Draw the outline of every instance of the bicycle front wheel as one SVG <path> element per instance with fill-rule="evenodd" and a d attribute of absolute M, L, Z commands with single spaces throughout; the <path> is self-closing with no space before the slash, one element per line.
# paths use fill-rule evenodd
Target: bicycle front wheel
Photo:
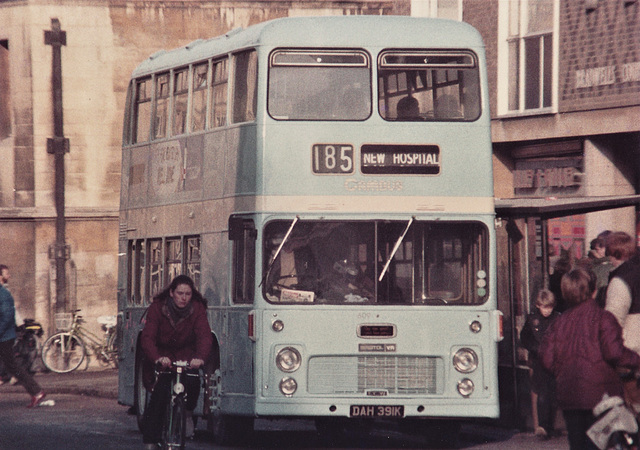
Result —
<path fill-rule="evenodd" d="M 78 368 L 84 360 L 86 353 L 84 342 L 76 336 L 68 332 L 60 332 L 49 337 L 43 346 L 42 353 L 42 361 L 46 368 L 57 373 L 68 373 Z"/>
<path fill-rule="evenodd" d="M 173 400 L 169 402 L 165 418 L 163 430 L 162 450 L 177 449 L 185 449 L 185 437 L 186 415 L 185 402 L 183 396 L 176 396 Z"/>

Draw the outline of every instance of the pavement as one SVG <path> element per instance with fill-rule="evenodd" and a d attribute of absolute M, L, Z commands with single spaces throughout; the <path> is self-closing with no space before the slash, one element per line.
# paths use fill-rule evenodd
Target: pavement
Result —
<path fill-rule="evenodd" d="M 118 395 L 118 373 L 117 369 L 109 368 L 89 368 L 85 370 L 79 369 L 70 373 L 62 374 L 50 372 L 37 372 L 33 377 L 47 394 L 75 394 L 96 397 L 117 399 Z M 5 392 L 9 393 L 22 392 L 28 395 L 21 385 L 12 385 L 6 383 L 0 386 L 0 395 Z"/>
<path fill-rule="evenodd" d="M 118 369 L 108 368 L 90 367 L 84 370 L 79 369 L 70 373 L 62 374 L 50 372 L 38 372 L 33 375 L 35 379 L 49 396 L 57 394 L 71 394 L 112 399 L 117 401 L 118 395 Z M 548 441 L 541 441 L 531 433 L 506 430 L 496 427 L 484 427 L 480 430 L 466 430 L 478 435 L 494 432 L 500 436 L 487 436 L 487 441 L 496 443 L 494 447 L 506 450 L 519 450 L 526 448 L 557 450 L 568 450 L 566 436 L 552 439 Z M 26 400 L 29 396 L 21 385 L 0 384 L 0 396 L 4 393 L 24 393 Z M 477 448 L 482 450 L 487 449 L 486 444 L 476 447 L 469 447 L 469 450 Z"/>

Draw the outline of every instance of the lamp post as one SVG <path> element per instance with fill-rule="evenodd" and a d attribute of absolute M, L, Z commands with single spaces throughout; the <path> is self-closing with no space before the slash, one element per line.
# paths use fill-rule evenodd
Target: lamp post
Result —
<path fill-rule="evenodd" d="M 56 18 L 51 18 L 51 30 L 45 30 L 44 35 L 45 45 L 52 45 L 52 77 L 54 136 L 47 139 L 47 152 L 54 155 L 55 188 L 56 226 L 56 242 L 50 250 L 50 258 L 55 259 L 56 273 L 56 295 L 55 312 L 64 312 L 66 308 L 66 272 L 65 267 L 68 251 L 65 241 L 65 177 L 64 156 L 69 150 L 69 141 L 64 137 L 63 124 L 62 81 L 61 47 L 66 45 L 66 32 L 61 30 L 60 21 Z"/>

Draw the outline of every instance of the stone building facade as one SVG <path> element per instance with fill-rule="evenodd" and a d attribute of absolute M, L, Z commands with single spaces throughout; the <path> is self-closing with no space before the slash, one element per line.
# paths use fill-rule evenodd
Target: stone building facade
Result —
<path fill-rule="evenodd" d="M 61 308 L 56 299 L 54 250 L 56 241 L 56 224 L 54 155 L 47 152 L 47 139 L 53 138 L 52 45 L 45 45 L 44 32 L 52 28 L 52 19 L 57 18 L 67 38 L 61 50 L 64 135 L 69 141 L 69 152 L 65 154 L 65 212 L 67 253 L 65 310 L 82 309 L 89 325 L 96 327 L 96 316 L 116 313 L 116 282 L 118 251 L 118 220 L 122 124 L 127 85 L 132 71 L 137 64 L 158 50 L 175 48 L 193 41 L 223 34 L 233 29 L 280 17 L 297 15 L 408 14 L 409 1 L 226 1 L 21 0 L 0 0 L 0 200 L 0 263 L 9 265 L 12 273 L 11 287 L 21 316 L 37 318 L 49 333 L 54 329 L 53 312 Z"/>

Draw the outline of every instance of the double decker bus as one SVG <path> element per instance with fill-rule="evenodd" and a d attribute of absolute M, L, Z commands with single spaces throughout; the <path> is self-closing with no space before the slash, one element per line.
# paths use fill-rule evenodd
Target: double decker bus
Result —
<path fill-rule="evenodd" d="M 138 341 L 150 299 L 178 274 L 190 275 L 207 299 L 214 349 L 205 369 L 205 388 L 198 408 L 219 442 L 228 442 L 251 429 L 254 418 L 313 418 L 322 430 L 363 419 L 436 419 L 495 418 L 499 415 L 497 346 L 502 332 L 496 297 L 496 263 L 491 139 L 484 47 L 479 33 L 465 22 L 392 16 L 333 16 L 278 19 L 153 55 L 134 70 L 129 88 L 123 135 L 118 294 L 122 339 L 119 374 L 119 401 L 143 413 L 146 396 L 140 374 L 142 354 Z"/>

